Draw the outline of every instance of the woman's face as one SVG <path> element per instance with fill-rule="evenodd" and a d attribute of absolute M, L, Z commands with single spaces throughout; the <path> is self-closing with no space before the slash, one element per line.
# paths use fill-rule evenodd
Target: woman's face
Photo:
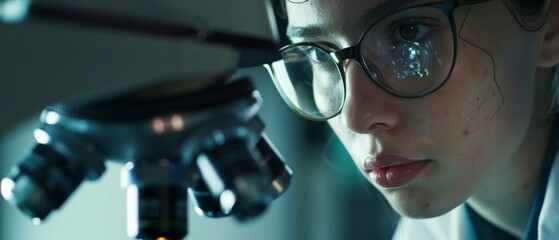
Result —
<path fill-rule="evenodd" d="M 341 113 L 328 122 L 346 147 L 358 168 L 371 183 L 382 192 L 393 208 L 402 214 L 413 217 L 432 217 L 445 213 L 463 202 L 490 180 L 503 177 L 510 168 L 518 168 L 518 162 L 512 160 L 526 135 L 533 114 L 534 94 L 534 79 L 538 58 L 539 39 L 537 34 L 527 32 L 519 26 L 503 2 L 496 0 L 485 3 L 456 9 L 454 16 L 457 34 L 457 49 L 455 67 L 444 87 L 427 96 L 413 99 L 398 98 L 381 89 L 368 76 L 355 60 L 344 61 L 346 92 L 346 101 Z M 313 0 L 299 4 L 287 2 L 290 29 L 313 28 L 312 35 L 298 35 L 310 31 L 296 31 L 291 33 L 293 42 L 327 42 L 341 49 L 356 44 L 359 37 L 376 16 L 367 15 L 382 1 L 376 0 Z M 399 1 L 415 5 L 430 1 Z"/>

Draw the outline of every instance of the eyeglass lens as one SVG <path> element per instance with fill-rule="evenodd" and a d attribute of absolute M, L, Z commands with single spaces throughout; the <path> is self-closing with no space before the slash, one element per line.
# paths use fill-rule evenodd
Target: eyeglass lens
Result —
<path fill-rule="evenodd" d="M 382 20 L 369 29 L 360 42 L 361 55 L 358 60 L 371 79 L 388 92 L 401 97 L 416 97 L 426 95 L 442 85 L 450 73 L 454 58 L 454 40 L 453 31 L 448 17 L 445 12 L 437 8 L 425 6 L 401 11 Z M 319 47 L 311 45 L 297 45 L 286 49 L 282 52 L 283 60 L 272 64 L 275 72 L 275 80 L 286 101 L 298 112 L 305 117 L 315 120 L 321 120 L 329 118 L 339 113 L 344 104 L 345 94 L 344 79 L 337 62 L 327 51 Z"/>

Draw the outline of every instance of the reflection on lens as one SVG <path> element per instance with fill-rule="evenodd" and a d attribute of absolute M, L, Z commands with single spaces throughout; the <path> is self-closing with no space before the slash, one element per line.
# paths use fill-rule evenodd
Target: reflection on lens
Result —
<path fill-rule="evenodd" d="M 429 43 L 425 44 L 421 44 L 417 42 L 412 43 L 405 43 L 401 45 L 393 50 L 394 54 L 393 53 L 392 65 L 395 76 L 400 79 L 404 79 L 409 77 L 413 77 L 422 78 L 429 76 L 429 70 L 430 66 L 429 59 L 430 58 L 429 53 Z"/>
<path fill-rule="evenodd" d="M 313 86 L 314 100 L 316 104 L 319 114 L 323 116 L 332 116 L 338 113 L 343 105 L 344 95 L 345 94 L 343 82 L 341 80 L 341 76 L 332 75 L 331 72 L 325 72 L 321 74 L 317 74 L 313 82 Z"/>
<path fill-rule="evenodd" d="M 342 77 L 337 65 L 330 53 L 318 47 L 310 45 L 298 45 L 282 51 L 283 61 L 272 64 L 274 72 L 276 83 L 286 101 L 300 114 L 312 120 L 320 120 L 329 118 L 338 113 L 342 106 L 345 92 Z"/>
<path fill-rule="evenodd" d="M 445 12 L 433 7 L 420 7 L 397 13 L 376 24 L 364 37 L 361 51 L 367 72 L 369 76 L 387 90 L 396 95 L 404 97 L 418 97 L 429 93 L 441 86 L 450 74 L 452 64 L 454 60 L 454 38 L 448 17 Z"/>

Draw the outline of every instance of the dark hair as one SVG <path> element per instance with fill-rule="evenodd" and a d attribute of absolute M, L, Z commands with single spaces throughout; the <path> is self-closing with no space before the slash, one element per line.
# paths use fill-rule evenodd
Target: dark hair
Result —
<path fill-rule="evenodd" d="M 537 31 L 544 25 L 546 20 L 549 13 L 549 6 L 550 0 L 510 0 L 506 2 L 507 6 L 516 19 L 519 25 L 528 31 Z"/>

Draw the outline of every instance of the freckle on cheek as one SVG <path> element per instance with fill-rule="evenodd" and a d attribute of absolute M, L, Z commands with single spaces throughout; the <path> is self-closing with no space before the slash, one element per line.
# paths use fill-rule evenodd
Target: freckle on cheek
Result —
<path fill-rule="evenodd" d="M 422 207 L 424 208 L 422 209 L 426 209 L 430 208 L 430 203 L 428 202 L 426 203 L 424 203 Z"/>
<path fill-rule="evenodd" d="M 406 197 L 409 198 L 413 198 L 414 195 L 413 190 L 409 190 L 407 191 L 406 192 Z"/>
<path fill-rule="evenodd" d="M 465 137 L 469 135 L 469 130 L 468 129 L 464 129 L 462 132 L 462 135 Z"/>

